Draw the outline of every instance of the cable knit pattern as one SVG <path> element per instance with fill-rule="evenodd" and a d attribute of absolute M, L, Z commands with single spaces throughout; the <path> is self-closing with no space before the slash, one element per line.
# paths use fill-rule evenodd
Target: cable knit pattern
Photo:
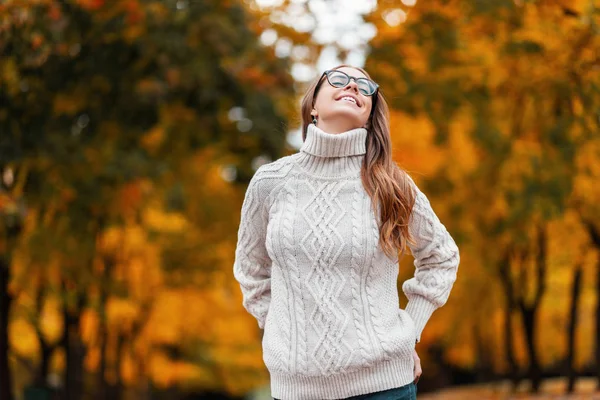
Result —
<path fill-rule="evenodd" d="M 263 329 L 263 359 L 271 376 L 271 396 L 285 400 L 338 399 L 399 387 L 413 381 L 412 351 L 426 323 L 435 309 L 445 304 L 455 280 L 460 257 L 455 242 L 433 211 L 427 198 L 410 179 L 417 196 L 409 228 L 416 242 L 410 249 L 415 258 L 415 275 L 401 286 L 409 300 L 406 309 L 400 309 L 397 286 L 399 259 L 387 257 L 379 245 L 378 217 L 374 213 L 371 200 L 361 184 L 360 171 L 366 151 L 366 129 L 359 128 L 337 134 L 329 134 L 310 124 L 306 139 L 299 152 L 261 166 L 250 181 L 242 207 L 233 270 L 243 295 L 243 305 Z"/>
<path fill-rule="evenodd" d="M 367 336 L 366 325 L 364 319 L 364 314 L 361 312 L 362 308 L 360 303 L 361 297 L 361 286 L 357 271 L 361 270 L 361 266 L 364 262 L 364 252 L 365 244 L 361 239 L 360 231 L 364 228 L 360 223 L 364 223 L 361 217 L 361 205 L 362 199 L 359 190 L 355 190 L 352 197 L 352 250 L 351 273 L 352 306 L 353 316 L 355 327 L 357 334 L 361 360 L 361 364 L 367 367 L 372 365 L 369 355 L 370 351 L 369 341 Z"/>
<path fill-rule="evenodd" d="M 343 337 L 349 317 L 347 309 L 338 301 L 348 279 L 337 261 L 344 248 L 344 239 L 337 227 L 342 219 L 346 217 L 346 211 L 339 199 L 339 193 L 348 181 L 316 182 L 305 181 L 305 186 L 310 189 L 311 196 L 300 212 L 309 229 L 301 239 L 299 244 L 310 264 L 306 282 L 307 291 L 312 297 L 315 305 L 308 321 L 315 331 L 317 342 L 310 354 L 313 362 L 318 367 L 321 374 L 326 376 L 345 368 L 350 363 L 353 350 L 352 345 Z"/>
<path fill-rule="evenodd" d="M 293 353 L 289 351 L 291 344 L 291 330 L 287 328 L 292 325 L 295 314 L 290 307 L 294 301 L 292 291 L 290 290 L 291 282 L 290 278 L 285 275 L 290 275 L 290 269 L 293 268 L 293 261 L 294 257 L 289 254 L 285 254 L 287 260 L 292 262 L 287 264 L 289 268 L 277 270 L 277 272 L 282 274 L 282 285 L 277 285 L 281 292 L 281 296 L 278 296 L 278 301 L 274 302 L 270 306 L 281 323 L 277 325 L 278 336 L 277 346 L 272 346 L 273 352 L 277 356 L 272 358 L 280 370 L 290 373 L 292 372 L 290 367 L 292 363 Z M 271 212 L 278 215 L 279 209 L 287 205 L 287 201 L 273 201 Z M 267 241 L 267 250 L 271 253 L 273 252 L 272 241 Z M 285 196 L 285 192 L 282 190 L 277 192 L 277 197 Z M 285 232 L 289 230 L 289 226 L 285 226 L 283 230 Z M 282 217 L 281 221 L 285 223 L 286 219 Z M 284 239 L 283 235 L 278 239 Z"/>
<path fill-rule="evenodd" d="M 289 180 L 285 187 L 286 198 L 285 199 L 285 206 L 290 209 L 286 211 L 283 217 L 283 233 L 282 237 L 285 242 L 283 246 L 286 264 L 290 271 L 291 283 L 294 294 L 294 310 L 296 317 L 296 327 L 295 331 L 296 335 L 296 372 L 301 373 L 306 373 L 307 367 L 307 362 L 306 323 L 304 312 L 304 304 L 300 270 L 297 265 L 293 235 L 294 230 L 293 221 L 294 212 L 296 204 L 296 194 L 294 185 Z"/>
<path fill-rule="evenodd" d="M 373 267 L 369 269 L 367 277 L 366 291 L 372 317 L 372 323 L 373 329 L 377 336 L 382 352 L 382 358 L 387 361 L 390 357 L 391 350 L 388 344 L 388 339 L 385 331 L 381 323 L 381 313 L 380 304 L 377 300 L 377 296 L 374 292 L 376 288 L 373 283 L 372 275 L 377 266 L 375 261 Z M 377 243 L 379 239 L 379 231 L 376 223 L 371 223 L 370 230 L 371 228 L 371 234 L 374 242 Z"/>

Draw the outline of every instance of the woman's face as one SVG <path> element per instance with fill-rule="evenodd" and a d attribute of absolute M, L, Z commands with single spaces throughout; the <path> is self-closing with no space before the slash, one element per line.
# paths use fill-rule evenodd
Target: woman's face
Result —
<path fill-rule="evenodd" d="M 365 126 L 367 122 L 371 111 L 372 103 L 372 97 L 361 94 L 355 81 L 351 79 L 346 86 L 339 88 L 332 87 L 327 81 L 327 77 L 323 77 L 323 81 L 319 89 L 311 115 L 316 116 L 318 121 L 317 125 L 326 131 L 331 132 L 337 132 Z M 342 67 L 337 70 L 342 71 L 352 77 L 368 77 L 359 70 L 348 67 Z M 349 97 L 356 101 L 349 100 Z"/>

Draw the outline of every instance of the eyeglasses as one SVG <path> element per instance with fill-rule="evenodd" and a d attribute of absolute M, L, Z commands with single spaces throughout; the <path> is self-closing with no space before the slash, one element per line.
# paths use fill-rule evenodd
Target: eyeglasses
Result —
<path fill-rule="evenodd" d="M 325 75 L 329 84 L 334 87 L 339 88 L 344 87 L 349 84 L 350 80 L 354 79 L 361 94 L 368 96 L 372 96 L 377 92 L 379 85 L 370 79 L 362 77 L 357 78 L 357 77 L 350 76 L 342 71 L 338 70 L 327 70 L 320 76 L 319 82 L 315 88 L 315 92 L 316 94 L 322 82 L 323 75 Z"/>

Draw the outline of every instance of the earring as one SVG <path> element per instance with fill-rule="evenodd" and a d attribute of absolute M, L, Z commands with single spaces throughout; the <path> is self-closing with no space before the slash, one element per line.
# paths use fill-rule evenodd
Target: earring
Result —
<path fill-rule="evenodd" d="M 313 116 L 312 124 L 313 123 L 316 127 L 317 123 L 317 120 L 315 116 Z"/>

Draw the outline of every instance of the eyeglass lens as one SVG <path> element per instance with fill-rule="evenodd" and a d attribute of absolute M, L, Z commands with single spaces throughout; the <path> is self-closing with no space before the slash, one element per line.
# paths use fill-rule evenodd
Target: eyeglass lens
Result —
<path fill-rule="evenodd" d="M 331 85 L 335 87 L 342 87 L 346 85 L 350 82 L 351 77 L 343 72 L 339 71 L 332 71 L 327 74 L 328 80 Z M 359 91 L 364 95 L 373 95 L 376 89 L 376 84 L 370 80 L 366 78 L 354 78 L 357 84 Z"/>

